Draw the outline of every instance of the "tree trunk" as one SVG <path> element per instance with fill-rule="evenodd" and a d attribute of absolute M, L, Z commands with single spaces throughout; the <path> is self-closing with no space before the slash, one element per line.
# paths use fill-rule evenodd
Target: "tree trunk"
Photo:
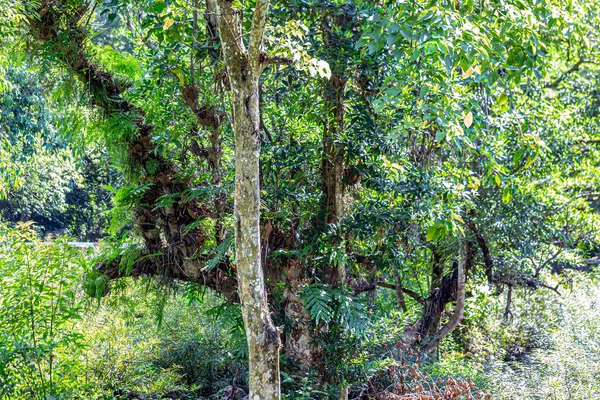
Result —
<path fill-rule="evenodd" d="M 247 52 L 242 38 L 242 27 L 238 12 L 232 8 L 232 1 L 220 0 L 216 3 L 218 7 L 218 24 L 221 43 L 232 95 L 233 122 L 235 135 L 235 153 L 236 167 L 235 178 L 234 209 L 235 227 L 236 267 L 238 279 L 238 289 L 247 338 L 249 357 L 249 399 L 254 400 L 267 400 L 280 399 L 280 382 L 279 357 L 280 339 L 269 312 L 261 260 L 260 227 L 260 193 L 259 170 L 261 136 L 258 82 L 263 68 L 261 50 L 269 2 L 259 0 L 254 11 L 249 46 Z"/>
<path fill-rule="evenodd" d="M 248 105 L 249 115 L 245 114 L 243 101 L 234 101 L 234 116 L 236 153 L 235 205 L 234 209 L 235 227 L 236 266 L 238 279 L 238 289 L 246 330 L 249 352 L 250 374 L 250 399 L 279 399 L 279 339 L 277 331 L 271 319 L 268 307 L 261 260 L 259 223 L 260 217 L 259 166 L 260 142 L 258 107 L 257 86 L 240 87 L 241 99 L 249 98 Z"/>
<path fill-rule="evenodd" d="M 493 267 L 494 263 L 486 241 L 483 235 L 477 226 L 469 219 L 466 224 L 466 225 L 474 234 L 483 256 L 485 267 L 486 276 L 489 284 L 492 284 L 494 280 L 493 271 Z"/>
<path fill-rule="evenodd" d="M 394 270 L 393 274 L 395 282 L 395 289 L 398 308 L 404 312 L 407 312 L 407 308 L 403 290 L 402 285 L 402 283 L 399 272 L 398 270 Z"/>
<path fill-rule="evenodd" d="M 319 352 L 317 346 L 313 345 L 313 330 L 311 327 L 311 320 L 309 312 L 306 309 L 298 293 L 298 289 L 297 284 L 287 289 L 285 293 L 285 306 L 284 310 L 286 318 L 293 322 L 287 331 L 285 337 L 285 345 L 284 347 L 285 355 L 297 361 L 302 371 L 306 372 L 319 360 Z"/>
<path fill-rule="evenodd" d="M 445 337 L 459 324 L 462 319 L 464 314 L 465 294 L 465 288 L 466 282 L 465 269 L 469 252 L 468 247 L 468 241 L 463 240 L 459 247 L 459 259 L 457 267 L 456 303 L 455 311 L 451 318 L 423 348 L 423 352 L 427 353 L 437 346 L 441 340 Z"/>
<path fill-rule="evenodd" d="M 419 335 L 422 340 L 426 341 L 433 337 L 439 328 L 439 323 L 446 304 L 454 299 L 456 275 L 454 271 L 451 274 L 444 276 L 444 265 L 445 261 L 437 247 L 431 245 L 432 255 L 432 268 L 431 285 L 429 289 L 429 295 L 426 300 L 423 315 L 419 323 Z"/>
<path fill-rule="evenodd" d="M 323 141 L 322 170 L 321 168 L 323 192 L 324 197 L 322 206 L 325 212 L 325 224 L 335 225 L 339 233 L 344 213 L 344 185 L 343 181 L 344 171 L 344 151 L 340 137 L 344 129 L 344 119 L 345 107 L 343 95 L 347 81 L 345 77 L 332 76 L 325 88 L 326 123 L 324 128 Z M 331 280 L 334 286 L 343 285 L 346 280 L 346 267 L 344 262 L 337 265 Z M 342 247 L 343 243 L 333 243 Z"/>

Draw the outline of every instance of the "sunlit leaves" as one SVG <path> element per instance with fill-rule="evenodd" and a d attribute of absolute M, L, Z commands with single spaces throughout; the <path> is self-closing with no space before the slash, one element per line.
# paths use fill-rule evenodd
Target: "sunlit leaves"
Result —
<path fill-rule="evenodd" d="M 331 71 L 329 65 L 326 61 L 322 60 L 314 59 L 310 59 L 307 65 L 308 73 L 313 77 L 318 76 L 322 78 L 329 79 L 331 76 Z"/>
<path fill-rule="evenodd" d="M 90 47 L 93 55 L 101 64 L 106 70 L 116 75 L 124 77 L 133 80 L 140 78 L 142 75 L 142 71 L 138 62 L 137 59 L 129 54 L 116 51 L 109 45 L 104 45 L 102 46 L 98 46 Z"/>
<path fill-rule="evenodd" d="M 168 17 L 164 19 L 163 30 L 166 30 L 170 28 L 175 22 L 175 20 L 169 17 Z"/>
<path fill-rule="evenodd" d="M 16 398 L 30 397 L 34 391 L 44 397 L 58 396 L 70 386 L 65 382 L 60 386 L 56 385 L 57 378 L 68 370 L 68 362 L 57 354 L 72 354 L 83 347 L 82 336 L 74 327 L 80 316 L 83 305 L 81 299 L 74 291 L 78 284 L 82 271 L 82 259 L 79 250 L 69 247 L 66 238 L 60 238 L 54 243 L 44 243 L 37 239 L 37 234 L 30 224 L 21 224 L 14 230 L 1 223 L 0 228 L 0 346 L 3 350 L 3 356 L 0 360 L 0 395 Z M 74 375 L 61 379 L 77 379 Z"/>
<path fill-rule="evenodd" d="M 507 204 L 510 203 L 512 196 L 512 190 L 510 187 L 506 187 L 503 191 L 502 195 L 502 199 L 503 203 Z"/>
<path fill-rule="evenodd" d="M 472 126 L 473 122 L 473 115 L 471 111 L 467 111 L 463 116 L 463 121 L 465 125 L 466 128 L 470 128 Z"/>

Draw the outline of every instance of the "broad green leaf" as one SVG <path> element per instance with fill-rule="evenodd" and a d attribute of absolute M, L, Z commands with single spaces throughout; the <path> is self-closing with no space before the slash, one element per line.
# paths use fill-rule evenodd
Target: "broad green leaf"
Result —
<path fill-rule="evenodd" d="M 502 199 L 503 203 L 508 204 L 511 200 L 512 196 L 512 192 L 511 188 L 507 187 L 508 188 L 505 188 L 502 195 Z"/>
<path fill-rule="evenodd" d="M 435 225 L 431 226 L 430 226 L 427 231 L 426 238 L 427 241 L 432 241 L 435 239 L 437 231 L 437 226 Z"/>

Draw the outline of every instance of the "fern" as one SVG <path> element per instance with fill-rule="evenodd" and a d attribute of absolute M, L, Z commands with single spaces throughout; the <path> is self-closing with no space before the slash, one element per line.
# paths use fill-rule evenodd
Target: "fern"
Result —
<path fill-rule="evenodd" d="M 365 327 L 366 315 L 364 306 L 358 301 L 356 297 L 352 296 L 341 290 L 336 290 L 335 293 L 337 305 L 336 312 L 334 319 L 344 330 L 352 332 L 360 331 Z"/>
<path fill-rule="evenodd" d="M 200 303 L 203 299 L 205 291 L 205 287 L 195 282 L 186 282 L 183 287 L 183 297 L 188 300 L 188 305 L 191 306 L 196 303 Z"/>
<path fill-rule="evenodd" d="M 201 219 L 196 219 L 195 221 L 191 223 L 186 225 L 184 228 L 184 234 L 187 234 L 191 231 L 199 227 L 203 222 L 203 220 Z"/>
<path fill-rule="evenodd" d="M 222 260 L 226 256 L 233 241 L 233 231 L 230 231 L 226 236 L 222 243 L 216 248 L 216 253 L 214 257 L 208 262 L 205 268 L 208 272 L 209 271 L 216 267 Z"/>
<path fill-rule="evenodd" d="M 128 185 L 124 186 L 116 191 L 113 199 L 114 203 L 118 206 L 128 206 L 139 205 L 141 200 L 146 192 L 155 184 L 152 183 L 145 184 L 133 185 Z"/>
<path fill-rule="evenodd" d="M 333 302 L 333 298 L 331 294 L 332 289 L 326 288 L 324 284 L 317 283 L 303 287 L 301 294 L 301 298 L 306 308 L 309 312 L 313 321 L 317 324 L 321 322 L 328 323 L 333 319 L 334 313 L 334 309 L 332 308 Z"/>
<path fill-rule="evenodd" d="M 172 193 L 170 194 L 166 194 L 162 195 L 157 199 L 155 207 L 153 209 L 154 211 L 159 209 L 162 208 L 167 208 L 172 206 L 178 201 L 180 193 Z"/>
<path fill-rule="evenodd" d="M 214 317 L 216 322 L 222 327 L 228 330 L 228 332 L 231 336 L 231 344 L 237 359 L 244 360 L 248 358 L 248 353 L 246 337 L 241 309 L 238 304 L 222 303 L 207 310 L 205 315 Z"/>
<path fill-rule="evenodd" d="M 199 186 L 197 186 L 199 187 L 185 189 L 181 194 L 182 200 L 188 202 L 200 199 L 206 200 L 211 198 L 225 191 L 224 190 L 223 187 Z"/>
<path fill-rule="evenodd" d="M 318 324 L 322 323 L 327 324 L 334 323 L 346 331 L 351 332 L 359 331 L 363 329 L 365 325 L 366 315 L 363 305 L 358 301 L 356 297 L 350 295 L 342 288 L 333 288 L 320 283 L 316 283 L 302 288 L 301 297 L 305 307 L 309 312 L 314 323 Z"/>

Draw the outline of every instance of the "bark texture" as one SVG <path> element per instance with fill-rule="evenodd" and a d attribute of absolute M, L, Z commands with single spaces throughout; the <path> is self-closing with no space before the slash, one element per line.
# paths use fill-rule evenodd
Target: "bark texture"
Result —
<path fill-rule="evenodd" d="M 248 49 L 246 51 L 242 36 L 242 28 L 239 11 L 233 9 L 231 0 L 218 0 L 217 4 L 218 28 L 232 96 L 233 121 L 235 136 L 235 155 L 236 159 L 234 216 L 235 220 L 236 267 L 238 280 L 238 290 L 247 337 L 249 356 L 249 400 L 269 400 L 280 399 L 280 382 L 279 357 L 280 339 L 269 312 L 261 259 L 260 202 L 260 190 L 259 167 L 261 142 L 258 82 L 263 68 L 261 49 L 269 1 L 257 1 L 253 16 Z"/>
<path fill-rule="evenodd" d="M 437 247 L 431 245 L 432 255 L 432 280 L 428 296 L 425 303 L 422 317 L 418 323 L 418 333 L 421 339 L 426 341 L 433 337 L 439 328 L 441 317 L 447 303 L 454 300 L 457 276 L 455 268 L 449 275 L 444 275 L 444 270 L 445 260 L 440 251 Z"/>
<path fill-rule="evenodd" d="M 486 276 L 489 284 L 492 284 L 494 281 L 494 263 L 486 241 L 483 235 L 478 227 L 472 221 L 468 220 L 466 226 L 472 231 L 481 250 L 484 261 L 485 267 Z"/>
<path fill-rule="evenodd" d="M 423 352 L 427 353 L 437 346 L 440 341 L 445 337 L 459 324 L 462 319 L 464 314 L 465 294 L 466 276 L 465 271 L 469 252 L 467 241 L 462 241 L 460 245 L 459 255 L 459 259 L 457 267 L 456 300 L 456 305 L 454 313 L 448 322 L 427 342 L 423 348 Z"/>

